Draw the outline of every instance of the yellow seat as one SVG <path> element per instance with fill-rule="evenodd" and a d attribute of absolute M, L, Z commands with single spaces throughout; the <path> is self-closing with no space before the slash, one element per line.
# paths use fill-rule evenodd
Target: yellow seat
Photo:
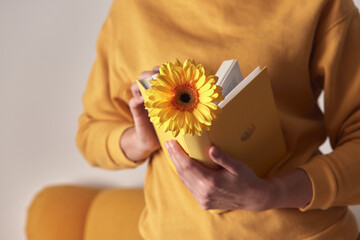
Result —
<path fill-rule="evenodd" d="M 142 210 L 145 204 L 142 189 L 107 189 L 103 190 L 94 188 L 75 186 L 53 186 L 46 188 L 36 195 L 31 204 L 28 211 L 26 230 L 28 240 L 102 240 L 125 239 L 134 240 L 141 239 L 138 230 L 138 221 Z"/>

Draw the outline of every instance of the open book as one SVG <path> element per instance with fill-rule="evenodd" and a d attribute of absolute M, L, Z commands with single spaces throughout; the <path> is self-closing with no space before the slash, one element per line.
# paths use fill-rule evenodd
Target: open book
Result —
<path fill-rule="evenodd" d="M 215 145 L 228 155 L 245 163 L 251 167 L 260 177 L 265 175 L 286 153 L 285 144 L 279 119 L 266 67 L 261 70 L 259 66 L 254 70 L 245 78 L 243 79 L 237 60 L 228 60 L 223 62 L 216 74 L 219 78 L 217 84 L 223 88 L 222 93 L 225 98 L 216 104 L 222 109 L 217 119 L 212 124 L 210 131 L 203 131 L 201 136 L 194 135 L 194 136 L 180 134 L 175 138 L 183 148 L 190 156 L 207 166 L 216 168 L 217 166 L 210 158 L 208 152 L 211 145 Z M 168 156 L 164 142 L 174 138 L 171 132 L 165 132 L 155 127 L 159 140 L 171 167 L 175 170 L 172 160 Z M 143 80 L 137 80 L 138 85 L 145 101 L 148 98 L 144 91 L 152 86 L 149 80 L 156 79 L 156 74 L 151 77 Z"/>

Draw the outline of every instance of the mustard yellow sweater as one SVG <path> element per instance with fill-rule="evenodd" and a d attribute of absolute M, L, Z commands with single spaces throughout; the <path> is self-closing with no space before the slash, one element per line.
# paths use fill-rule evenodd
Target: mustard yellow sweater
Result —
<path fill-rule="evenodd" d="M 134 124 L 127 103 L 132 96 L 130 86 L 141 72 L 176 58 L 182 61 L 189 58 L 201 63 L 208 69 L 217 70 L 223 60 L 237 59 L 244 75 L 248 74 L 257 66 L 268 66 L 269 73 L 286 141 L 288 152 L 268 174 L 268 178 L 299 168 L 304 169 L 311 179 L 313 190 L 313 199 L 305 209 L 275 209 L 262 212 L 235 210 L 219 215 L 214 215 L 202 209 L 169 166 L 162 151 L 158 151 L 153 154 L 147 168 L 145 187 L 146 207 L 143 211 L 139 226 L 143 238 L 152 240 L 201 239 L 244 239 L 248 240 L 271 239 L 355 239 L 358 231 L 354 215 L 348 210 L 347 205 L 360 203 L 360 14 L 351 0 L 304 0 L 300 1 L 282 0 L 267 1 L 261 0 L 156 0 L 115 0 L 98 38 L 97 47 L 97 58 L 93 66 L 83 98 L 84 111 L 79 120 L 77 144 L 83 155 L 91 165 L 107 169 L 133 168 L 138 165 L 127 158 L 119 147 L 119 140 L 124 130 Z M 321 154 L 318 149 L 328 135 L 334 152 L 326 155 Z M 322 89 L 325 93 L 325 114 L 319 110 L 317 99 Z"/>

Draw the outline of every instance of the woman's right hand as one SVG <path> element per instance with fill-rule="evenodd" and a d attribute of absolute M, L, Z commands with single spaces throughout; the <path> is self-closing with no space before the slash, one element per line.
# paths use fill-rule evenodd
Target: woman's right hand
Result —
<path fill-rule="evenodd" d="M 133 96 L 129 101 L 129 105 L 133 118 L 134 122 L 134 126 L 127 129 L 123 134 L 120 140 L 120 146 L 125 154 L 128 158 L 134 161 L 140 161 L 144 160 L 160 147 L 160 144 L 158 139 L 154 128 L 148 116 L 148 112 L 144 106 L 144 100 L 136 83 L 136 82 L 132 84 L 131 89 Z M 139 79 L 144 79 L 155 74 L 159 72 L 159 67 L 157 66 L 150 71 L 145 71 L 141 73 Z"/>

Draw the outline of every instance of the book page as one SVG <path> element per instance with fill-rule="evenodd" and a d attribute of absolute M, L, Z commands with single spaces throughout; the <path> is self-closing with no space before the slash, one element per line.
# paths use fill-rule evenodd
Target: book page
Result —
<path fill-rule="evenodd" d="M 244 88 L 261 72 L 260 67 L 258 67 L 252 72 L 242 81 L 226 95 L 224 100 L 219 103 L 218 105 L 221 109 L 222 108 Z"/>
<path fill-rule="evenodd" d="M 242 72 L 241 74 L 240 68 L 236 59 L 235 60 L 231 60 L 223 61 L 223 62 L 215 75 L 219 78 L 217 85 L 221 86 L 223 88 L 222 93 L 225 98 L 243 79 Z"/>
<path fill-rule="evenodd" d="M 143 85 L 143 86 L 146 90 L 147 89 L 151 88 L 151 83 L 148 81 L 153 80 L 155 80 L 157 76 L 157 74 L 155 74 L 151 76 L 144 79 L 138 81 Z"/>

